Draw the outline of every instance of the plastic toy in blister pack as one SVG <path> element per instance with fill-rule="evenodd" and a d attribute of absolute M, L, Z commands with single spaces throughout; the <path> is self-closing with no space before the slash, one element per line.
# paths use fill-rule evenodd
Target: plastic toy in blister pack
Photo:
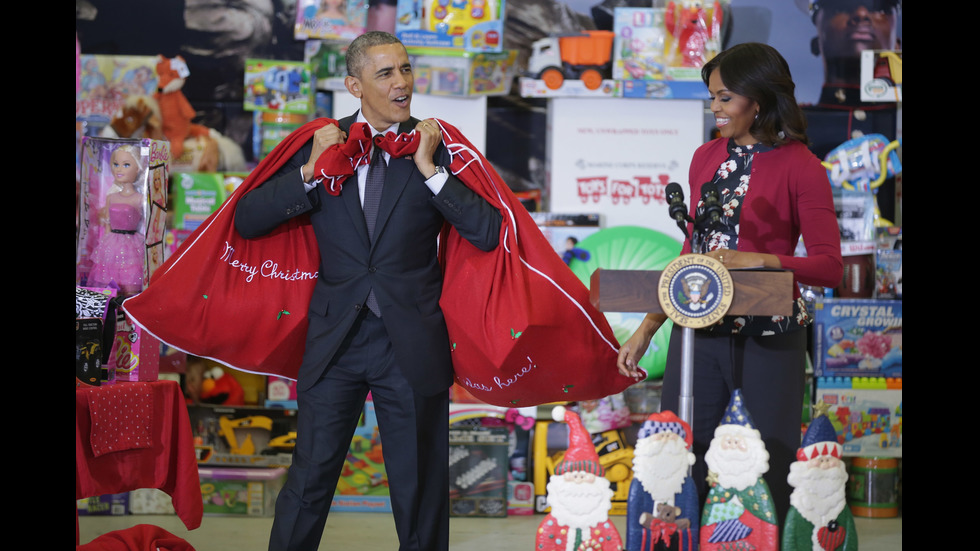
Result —
<path fill-rule="evenodd" d="M 881 134 L 871 134 L 848 140 L 828 153 L 823 163 L 827 170 L 830 181 L 836 187 L 861 191 L 868 191 L 877 188 L 886 179 L 902 172 L 901 162 L 896 150 L 901 144 L 901 140 L 890 141 Z"/>
<path fill-rule="evenodd" d="M 678 2 L 672 1 L 668 3 L 665 15 L 666 28 L 672 40 L 668 55 L 668 59 L 671 65 L 679 67 L 690 67 L 699 68 L 720 50 L 723 13 L 721 2 L 713 2 L 709 7 L 706 2 L 685 0 Z"/>

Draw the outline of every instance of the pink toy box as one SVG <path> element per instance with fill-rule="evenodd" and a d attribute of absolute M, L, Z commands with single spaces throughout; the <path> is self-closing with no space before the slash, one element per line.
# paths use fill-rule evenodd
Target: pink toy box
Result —
<path fill-rule="evenodd" d="M 120 312 L 117 320 L 115 336 L 109 361 L 116 381 L 155 381 L 159 379 L 161 342 L 141 328 L 133 324 L 124 313 Z"/>
<path fill-rule="evenodd" d="M 115 287 L 123 296 L 136 294 L 145 288 L 153 272 L 164 261 L 164 240 L 170 155 L 169 142 L 149 139 L 118 139 L 87 137 L 83 139 L 79 193 L 76 262 L 76 284 L 96 288 Z"/>
<path fill-rule="evenodd" d="M 286 409 L 295 409 L 297 406 L 297 396 L 296 381 L 281 377 L 269 376 L 267 381 L 266 392 L 266 407 L 278 407 Z"/>

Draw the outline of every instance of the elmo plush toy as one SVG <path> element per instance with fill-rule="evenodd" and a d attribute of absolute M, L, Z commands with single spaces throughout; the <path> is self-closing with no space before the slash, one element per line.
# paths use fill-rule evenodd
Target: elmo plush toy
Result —
<path fill-rule="evenodd" d="M 234 377 L 227 373 L 220 367 L 215 367 L 204 372 L 204 378 L 201 385 L 200 398 L 201 402 L 205 403 L 232 406 L 244 405 L 244 392 L 242 386 Z"/>

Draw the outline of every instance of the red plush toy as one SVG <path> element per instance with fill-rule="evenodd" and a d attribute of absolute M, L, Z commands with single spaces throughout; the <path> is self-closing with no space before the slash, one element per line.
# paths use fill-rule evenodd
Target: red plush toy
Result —
<path fill-rule="evenodd" d="M 668 31 L 674 39 L 675 43 L 673 55 L 677 56 L 675 64 L 682 67 L 701 67 L 708 59 L 707 53 L 710 41 L 719 39 L 722 16 L 722 9 L 719 2 L 714 2 L 713 12 L 709 14 L 701 0 L 696 0 L 692 2 L 684 1 L 678 8 L 674 2 L 669 2 L 665 15 L 665 24 Z"/>
<path fill-rule="evenodd" d="M 201 387 L 200 400 L 205 403 L 232 406 L 244 405 L 244 392 L 242 387 L 235 377 L 226 373 L 221 367 L 215 367 L 205 372 Z"/>

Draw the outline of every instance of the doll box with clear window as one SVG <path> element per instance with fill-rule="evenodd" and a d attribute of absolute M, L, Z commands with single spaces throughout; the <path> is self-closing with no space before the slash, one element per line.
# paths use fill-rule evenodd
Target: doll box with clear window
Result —
<path fill-rule="evenodd" d="M 124 295 L 132 295 L 144 289 L 152 273 L 164 260 L 164 240 L 170 155 L 169 142 L 149 139 L 120 139 L 85 137 L 82 144 L 76 258 L 76 284 L 96 288 L 115 287 Z"/>

